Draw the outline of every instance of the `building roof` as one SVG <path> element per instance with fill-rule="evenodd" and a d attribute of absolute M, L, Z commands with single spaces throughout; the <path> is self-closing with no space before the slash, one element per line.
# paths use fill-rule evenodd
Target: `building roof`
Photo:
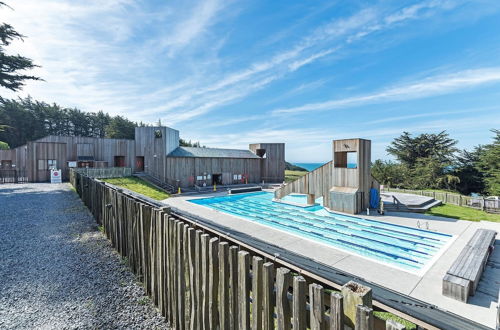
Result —
<path fill-rule="evenodd" d="M 257 155 L 248 150 L 229 149 L 213 148 L 189 147 L 178 147 L 166 156 L 173 157 L 183 157 L 216 158 L 248 158 L 261 159 Z"/>

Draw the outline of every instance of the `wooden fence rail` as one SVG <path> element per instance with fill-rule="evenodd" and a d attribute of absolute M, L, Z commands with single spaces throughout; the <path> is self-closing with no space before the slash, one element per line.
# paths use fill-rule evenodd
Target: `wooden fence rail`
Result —
<path fill-rule="evenodd" d="M 342 296 L 337 292 L 326 292 L 322 285 L 309 283 L 301 276 L 283 267 L 275 268 L 274 263 L 250 252 L 208 234 L 171 214 L 169 208 L 158 208 L 103 182 L 84 175 L 76 171 L 70 171 L 70 180 L 79 195 L 119 254 L 126 259 L 132 271 L 140 278 L 148 295 L 174 329 L 289 329 L 344 329 L 344 309 Z M 374 322 L 373 310 L 365 306 L 357 305 L 360 322 L 355 329 L 386 329 L 386 322 Z"/>
<path fill-rule="evenodd" d="M 3 183 L 25 183 L 29 182 L 28 179 L 27 170 L 25 169 L 17 169 L 14 168 L 10 169 L 0 169 L 0 184 Z"/>
<path fill-rule="evenodd" d="M 109 178 L 126 177 L 132 175 L 132 168 L 124 167 L 109 167 L 107 168 L 74 168 L 73 171 L 94 178 Z"/>

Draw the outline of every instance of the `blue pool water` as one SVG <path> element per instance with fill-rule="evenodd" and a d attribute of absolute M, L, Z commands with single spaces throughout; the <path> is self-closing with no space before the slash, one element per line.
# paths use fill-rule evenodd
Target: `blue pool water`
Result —
<path fill-rule="evenodd" d="M 393 224 L 334 213 L 326 211 L 321 205 L 302 207 L 280 203 L 273 201 L 273 194 L 269 192 L 252 193 L 190 200 L 190 202 L 207 207 L 281 230 L 357 254 L 383 262 L 408 270 L 419 270 L 425 267 L 433 258 L 451 239 L 451 235 L 439 233 Z M 287 197 L 289 201 L 296 203 L 305 203 L 305 196 L 292 195 Z"/>

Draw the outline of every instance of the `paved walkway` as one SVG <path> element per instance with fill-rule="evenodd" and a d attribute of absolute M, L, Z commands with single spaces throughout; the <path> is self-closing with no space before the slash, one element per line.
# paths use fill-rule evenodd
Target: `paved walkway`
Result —
<path fill-rule="evenodd" d="M 197 197 L 193 196 L 181 197 L 165 199 L 164 204 L 170 205 L 258 238 L 267 242 L 311 258 L 330 266 L 337 268 L 388 288 L 438 306 L 444 309 L 490 327 L 495 327 L 497 298 L 484 290 L 478 290 L 475 296 L 470 298 L 467 304 L 446 297 L 441 294 L 443 277 L 463 248 L 478 228 L 488 228 L 493 229 L 500 233 L 500 223 L 488 222 L 472 222 L 412 213 L 402 213 L 390 212 L 383 216 L 377 214 L 372 216 L 360 215 L 364 217 L 411 227 L 416 227 L 454 235 L 454 241 L 432 265 L 425 273 L 421 274 L 410 273 L 360 256 L 333 248 L 308 239 L 299 238 L 295 235 L 211 209 L 186 201 Z M 490 261 L 487 271 L 487 276 L 492 286 L 490 291 L 498 291 L 500 280 L 489 279 L 500 279 L 500 268 L 496 268 Z M 500 259 L 500 249 L 495 249 L 491 261 Z M 201 198 L 211 197 L 205 194 Z M 216 195 L 223 195 L 226 193 L 216 193 Z"/>
<path fill-rule="evenodd" d="M 164 318 L 160 315 L 145 296 L 142 288 L 135 280 L 134 276 L 98 230 L 92 217 L 68 184 L 1 184 L 0 189 L 0 329 L 102 329 L 127 328 L 158 329 L 167 328 Z"/>

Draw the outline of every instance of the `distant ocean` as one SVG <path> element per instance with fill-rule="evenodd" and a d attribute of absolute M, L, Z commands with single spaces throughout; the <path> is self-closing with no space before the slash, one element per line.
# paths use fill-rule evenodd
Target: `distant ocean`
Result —
<path fill-rule="evenodd" d="M 293 163 L 294 165 L 299 166 L 308 170 L 309 171 L 315 170 L 316 168 L 320 167 L 326 163 Z M 356 164 L 352 163 L 349 163 L 347 167 L 350 168 L 356 168 Z"/>
<path fill-rule="evenodd" d="M 323 165 L 325 163 L 293 163 L 294 165 L 307 169 L 309 171 L 311 171 Z"/>

